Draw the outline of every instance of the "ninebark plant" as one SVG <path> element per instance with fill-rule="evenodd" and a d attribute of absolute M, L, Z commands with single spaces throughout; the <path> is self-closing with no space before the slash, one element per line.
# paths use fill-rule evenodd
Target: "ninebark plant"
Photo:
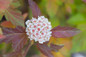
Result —
<path fill-rule="evenodd" d="M 18 7 L 19 5 L 15 2 L 18 0 L 12 1 L 14 0 L 9 0 L 3 1 L 5 0 L 0 0 L 0 4 L 1 6 L 2 4 L 2 8 L 0 5 L 1 8 L 0 9 L 0 13 L 1 15 L 6 17 L 7 21 L 2 22 L 1 25 L 2 31 L 3 33 L 1 37 L 0 38 L 0 45 L 1 43 L 5 43 L 7 44 L 11 43 L 11 44 L 13 51 L 9 53 L 7 53 L 2 57 L 6 56 L 7 57 L 25 57 L 30 48 L 33 44 L 37 46 L 38 50 L 40 50 L 45 56 L 50 57 L 54 57 L 52 53 L 52 51 L 57 52 L 58 52 L 58 50 L 62 48 L 65 45 L 62 45 L 58 44 L 60 45 L 53 44 L 51 41 L 49 44 L 49 40 L 53 37 L 56 38 L 68 38 L 73 36 L 79 33 L 80 31 L 78 29 L 70 27 L 64 27 L 58 26 L 54 28 L 51 29 L 51 25 L 49 21 L 44 17 L 43 16 L 40 10 L 36 3 L 32 0 L 27 0 L 29 1 L 25 3 L 29 5 L 27 6 L 31 9 L 33 17 L 30 21 L 28 18 L 26 22 L 21 13 L 21 12 L 23 13 L 27 12 L 28 8 L 26 6 L 22 6 L 22 8 L 20 11 L 15 8 L 20 8 Z M 23 2 L 23 1 L 25 2 L 24 0 L 20 0 Z M 23 8 L 24 10 L 23 12 L 22 10 Z M 34 27 L 31 27 L 32 25 Z M 6 2 L 7 4 L 4 3 Z M 40 20 L 39 22 L 37 21 Z M 38 23 L 33 23 L 36 22 Z M 43 30 L 44 28 L 44 32 Z M 39 35 L 38 33 L 39 31 Z M 15 4 L 12 4 L 13 3 Z M 43 20 L 42 18 L 43 17 Z M 35 22 L 32 22 L 33 21 Z M 31 23 L 31 26 L 30 25 Z M 39 27 L 41 28 L 38 28 Z M 38 31 L 35 31 L 36 30 Z"/>

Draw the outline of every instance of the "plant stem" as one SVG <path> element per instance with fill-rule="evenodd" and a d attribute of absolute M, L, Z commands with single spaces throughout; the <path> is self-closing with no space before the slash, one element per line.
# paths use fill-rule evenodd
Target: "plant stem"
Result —
<path fill-rule="evenodd" d="M 33 44 L 35 42 L 31 41 L 27 44 L 29 45 L 27 46 L 24 52 L 24 56 L 22 57 L 25 57 L 27 54 L 30 48 Z"/>

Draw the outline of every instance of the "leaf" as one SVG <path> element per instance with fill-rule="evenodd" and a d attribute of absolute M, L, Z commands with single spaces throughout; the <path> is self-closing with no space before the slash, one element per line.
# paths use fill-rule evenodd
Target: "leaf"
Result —
<path fill-rule="evenodd" d="M 5 56 L 3 57 L 23 57 L 21 50 L 13 52 L 3 55 Z"/>
<path fill-rule="evenodd" d="M 17 33 L 21 34 L 25 34 L 25 29 L 23 27 L 19 26 L 15 27 L 17 28 L 2 28 L 3 34 L 5 35 L 9 35 L 9 34 L 13 35 L 14 34 L 19 34 Z"/>
<path fill-rule="evenodd" d="M 41 53 L 40 56 L 41 57 L 48 57 L 46 56 L 45 55 Z"/>
<path fill-rule="evenodd" d="M 48 0 L 46 6 L 47 12 L 50 17 L 55 16 L 57 12 L 58 5 L 57 4 L 57 0 L 53 0 L 52 2 L 52 0 Z"/>
<path fill-rule="evenodd" d="M 46 45 L 48 44 L 41 44 L 37 43 L 37 46 L 42 53 L 48 57 L 53 57 L 52 52 L 51 54 L 51 49 Z"/>
<path fill-rule="evenodd" d="M 54 56 L 55 57 L 66 57 L 62 54 L 61 53 L 61 52 L 52 52 Z"/>
<path fill-rule="evenodd" d="M 82 24 L 77 25 L 77 28 L 81 30 L 82 31 L 86 30 L 86 23 L 82 23 Z"/>
<path fill-rule="evenodd" d="M 30 57 L 40 57 L 40 55 L 33 55 Z M 43 57 L 42 55 L 41 57 Z"/>
<path fill-rule="evenodd" d="M 18 50 L 22 49 L 27 42 L 28 39 L 25 32 L 24 28 L 23 28 L 19 26 L 14 29 L 12 28 L 2 28 L 3 33 L 4 35 L 4 39 L 3 36 L 0 40 L 0 43 L 5 42 L 6 43 L 10 43 L 11 41 L 13 49 L 18 51 Z"/>
<path fill-rule="evenodd" d="M 2 32 L 2 29 L 0 27 L 0 39 L 3 38 L 4 38 L 4 36 Z"/>
<path fill-rule="evenodd" d="M 11 28 L 15 28 L 15 26 L 9 21 L 5 21 L 1 23 L 1 26 L 4 27 Z"/>
<path fill-rule="evenodd" d="M 59 25 L 60 23 L 58 19 L 59 18 L 54 17 L 50 17 L 50 20 L 52 27 L 53 28 Z"/>
<path fill-rule="evenodd" d="M 13 9 L 18 8 L 21 4 L 20 5 L 19 0 L 13 0 L 11 4 L 10 5 L 11 8 Z"/>
<path fill-rule="evenodd" d="M 4 34 L 2 33 L 2 29 L 0 27 L 0 35 Z"/>
<path fill-rule="evenodd" d="M 39 18 L 37 17 L 41 15 L 41 14 L 40 10 L 36 3 L 32 0 L 28 0 L 29 6 L 31 8 L 33 16 L 34 17 Z"/>
<path fill-rule="evenodd" d="M 25 13 L 23 14 L 24 20 L 27 19 L 28 13 Z"/>
<path fill-rule="evenodd" d="M 56 16 L 57 10 L 58 10 L 58 6 L 57 2 L 60 2 L 56 0 L 51 1 L 53 0 L 47 0 L 46 9 L 47 12 L 49 16 L 50 22 L 51 20 L 52 27 L 57 27 L 55 26 L 59 25 L 59 20 Z"/>
<path fill-rule="evenodd" d="M 86 0 L 82 0 L 82 1 L 86 3 Z"/>
<path fill-rule="evenodd" d="M 71 53 L 74 53 L 86 51 L 86 30 L 82 32 L 73 38 L 72 43 L 73 41 L 73 47 L 72 45 Z"/>
<path fill-rule="evenodd" d="M 64 46 L 65 45 L 60 45 L 50 44 L 50 48 L 54 51 L 56 51 L 56 52 Z"/>
<path fill-rule="evenodd" d="M 6 10 L 5 15 L 5 16 L 7 20 L 12 22 L 13 25 L 20 26 L 24 27 L 24 19 L 20 11 L 16 10 L 14 12 L 14 10 L 9 8 L 9 9 Z"/>
<path fill-rule="evenodd" d="M 3 1 L 5 0 L 0 0 L 0 13 L 3 13 L 9 6 L 12 1 L 13 0 L 7 0 Z"/>
<path fill-rule="evenodd" d="M 80 30 L 79 30 L 75 28 L 69 27 L 64 27 L 58 26 L 56 27 L 51 30 L 52 32 L 52 36 L 56 38 L 65 38 L 72 37 L 78 34 L 79 32 L 80 34 Z"/>
<path fill-rule="evenodd" d="M 0 22 L 1 20 L 3 16 L 4 15 L 0 14 Z"/>
<path fill-rule="evenodd" d="M 73 25 L 77 25 L 82 23 L 86 23 L 86 19 L 85 18 L 82 14 L 79 13 L 69 18 L 68 22 L 67 20 L 68 24 Z"/>
<path fill-rule="evenodd" d="M 17 40 L 15 37 L 12 41 L 12 46 L 14 50 L 19 50 L 24 47 L 24 46 L 27 42 L 28 38 L 26 38 L 25 34 L 21 35 L 23 34 L 19 35 L 18 36 Z M 20 36 L 22 37 L 19 37 Z"/>
<path fill-rule="evenodd" d="M 60 44 L 64 44 L 64 47 L 58 51 L 60 52 L 60 53 L 66 57 L 71 57 L 69 56 L 70 52 L 70 51 L 72 47 L 72 38 L 64 38 L 60 39 L 60 37 L 58 40 Z"/>
<path fill-rule="evenodd" d="M 0 34 L 0 39 L 4 37 L 4 36 Z"/>
<path fill-rule="evenodd" d="M 66 56 L 71 57 L 69 56 L 70 50 L 72 47 L 72 38 L 55 38 L 51 37 L 50 42 L 51 43 L 56 44 L 54 45 L 59 45 L 64 46 L 60 49 L 59 50 L 58 52 L 53 51 L 53 55 L 56 57 L 60 57 L 60 56 L 64 57 L 68 57 Z"/>

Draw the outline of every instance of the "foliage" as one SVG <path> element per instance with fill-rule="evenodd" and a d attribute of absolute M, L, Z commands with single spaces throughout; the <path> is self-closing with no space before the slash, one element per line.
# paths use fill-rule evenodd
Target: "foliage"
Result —
<path fill-rule="evenodd" d="M 86 0 L 52 0 L 20 0 L 0 0 L 0 56 L 7 57 L 26 57 L 26 56 L 28 53 L 28 51 L 32 45 L 36 45 L 39 51 L 43 54 L 48 57 L 70 57 L 71 54 L 74 53 L 86 51 L 85 47 L 86 47 L 86 29 Z M 37 18 L 38 16 L 42 16 L 42 15 L 46 16 L 48 18 L 52 25 L 52 36 L 49 42 L 47 42 L 43 44 L 39 44 L 38 42 L 30 41 L 27 36 L 25 30 L 25 24 L 24 24 L 26 20 L 31 19 L 33 17 Z M 43 57 L 43 55 L 37 54 L 38 57 L 39 55 L 42 57 Z M 2 47 L 7 47 L 7 48 L 3 48 L 2 50 Z M 6 52 L 7 49 L 10 51 Z M 32 55 L 35 57 L 34 54 Z M 32 49 L 31 52 L 33 52 Z M 29 56 L 31 57 L 30 54 Z M 36 52 L 38 52 L 37 50 Z"/>

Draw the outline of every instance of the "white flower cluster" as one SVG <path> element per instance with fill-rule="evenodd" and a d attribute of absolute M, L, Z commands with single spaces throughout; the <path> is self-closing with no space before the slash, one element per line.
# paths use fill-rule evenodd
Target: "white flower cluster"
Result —
<path fill-rule="evenodd" d="M 32 40 L 38 41 L 41 45 L 42 44 L 47 41 L 49 41 L 49 40 L 51 36 L 51 33 L 53 32 L 50 31 L 52 27 L 51 28 L 51 24 L 48 20 L 48 19 L 43 16 L 39 16 L 38 19 L 34 18 L 30 19 L 32 20 L 27 20 L 26 22 L 27 28 L 26 26 L 26 31 L 29 39 Z"/>

